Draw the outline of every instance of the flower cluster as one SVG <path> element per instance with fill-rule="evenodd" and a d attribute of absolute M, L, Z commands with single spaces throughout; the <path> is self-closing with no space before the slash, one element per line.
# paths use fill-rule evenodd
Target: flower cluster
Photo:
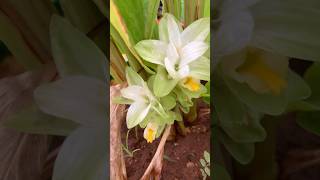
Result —
<path fill-rule="evenodd" d="M 143 128 L 145 128 L 144 137 L 150 143 L 161 134 L 166 125 L 173 124 L 175 120 L 182 121 L 181 111 L 187 114 L 193 105 L 193 98 L 199 98 L 207 91 L 205 86 L 201 84 L 201 80 L 206 81 L 210 81 L 210 63 L 209 42 L 210 22 L 209 18 L 203 18 L 194 22 L 184 29 L 174 16 L 166 13 L 159 23 L 159 40 L 143 40 L 136 44 L 135 49 L 140 56 L 146 61 L 152 64 L 149 66 L 154 68 L 155 73 L 144 79 L 129 66 L 126 70 L 126 78 L 129 86 L 121 90 L 121 96 L 116 101 L 123 104 L 130 104 L 126 119 L 128 128 L 132 128 L 138 125 Z"/>

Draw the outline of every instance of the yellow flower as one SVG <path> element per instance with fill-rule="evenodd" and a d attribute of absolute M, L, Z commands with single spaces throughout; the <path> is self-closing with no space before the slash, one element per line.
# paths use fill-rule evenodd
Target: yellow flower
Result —
<path fill-rule="evenodd" d="M 200 84 L 199 80 L 196 79 L 189 76 L 187 77 L 183 80 L 183 83 L 184 87 L 185 87 L 190 90 L 190 91 L 195 92 L 200 90 Z"/>
<path fill-rule="evenodd" d="M 287 76 L 289 68 L 288 63 L 289 61 L 287 57 L 273 53 L 268 52 L 261 49 L 250 47 L 251 48 L 246 48 L 239 52 L 232 55 L 228 56 L 222 60 L 222 67 L 224 72 L 239 82 L 248 84 L 248 86 L 258 93 L 271 93 L 275 95 L 279 95 L 287 86 Z"/>
<path fill-rule="evenodd" d="M 144 131 L 144 137 L 147 141 L 148 143 L 152 143 L 154 140 L 155 139 L 158 127 L 159 126 L 155 123 L 148 123 L 148 124 Z"/>

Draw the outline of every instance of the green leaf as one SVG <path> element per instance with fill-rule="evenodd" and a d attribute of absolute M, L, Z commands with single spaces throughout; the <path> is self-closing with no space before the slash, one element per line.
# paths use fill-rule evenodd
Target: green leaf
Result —
<path fill-rule="evenodd" d="M 137 85 L 143 87 L 144 81 L 141 76 L 130 67 L 127 67 L 126 70 L 126 78 L 129 85 Z"/>
<path fill-rule="evenodd" d="M 100 126 L 106 120 L 107 114 L 106 110 L 107 106 L 107 102 L 106 101 L 107 97 L 106 90 L 107 88 L 105 83 L 96 79 L 86 77 L 82 76 L 76 76 L 72 77 L 67 77 L 59 80 L 52 83 L 40 85 L 34 92 L 35 101 L 41 110 L 46 113 L 52 115 L 62 118 L 74 121 L 78 123 L 83 124 L 90 126 Z"/>
<path fill-rule="evenodd" d="M 231 178 L 226 169 L 222 166 L 220 164 L 214 163 L 213 168 L 213 175 L 212 179 L 217 180 L 231 180 Z"/>
<path fill-rule="evenodd" d="M 260 112 L 261 112 L 272 115 L 278 115 L 284 112 L 287 105 L 287 102 L 286 95 L 283 93 L 279 95 L 274 95 L 270 93 L 261 94 L 256 92 L 252 89 L 246 84 L 242 83 L 240 83 L 228 77 L 225 77 L 225 81 L 228 85 L 232 92 L 244 103 L 249 107 L 254 110 Z"/>
<path fill-rule="evenodd" d="M 56 65 L 60 75 L 63 77 L 73 75 L 84 75 L 97 78 L 103 80 L 106 75 L 106 66 L 107 60 L 104 54 L 95 44 L 95 43 L 78 30 L 74 28 L 71 24 L 61 17 L 54 15 L 51 22 L 50 29 L 52 51 Z"/>
<path fill-rule="evenodd" d="M 144 2 L 147 4 L 145 8 L 145 33 L 144 38 L 147 39 L 151 39 L 153 37 L 154 27 L 156 26 L 156 22 L 157 18 L 158 10 L 160 4 L 160 0 L 149 0 Z"/>
<path fill-rule="evenodd" d="M 101 128 L 95 128 L 81 127 L 72 133 L 64 142 L 56 160 L 54 166 L 53 179 L 58 180 L 86 180 L 90 179 L 99 180 L 105 180 L 108 176 L 107 171 L 108 165 L 107 158 L 108 150 L 106 140 L 107 142 L 107 133 L 105 130 L 105 126 L 101 126 Z"/>
<path fill-rule="evenodd" d="M 218 132 L 218 136 L 219 140 L 225 147 L 228 151 L 239 163 L 244 164 L 248 164 L 254 157 L 254 144 L 252 143 L 236 143 L 223 132 L 220 129 Z"/>
<path fill-rule="evenodd" d="M 121 0 L 111 0 L 111 4 L 113 3 L 117 9 L 118 10 L 118 14 L 109 14 L 112 16 L 114 15 L 121 16 L 122 22 L 117 22 L 119 23 L 123 23 L 128 34 L 133 43 L 135 44 L 144 39 L 145 31 L 144 26 L 145 28 L 145 23 L 144 10 L 145 12 L 144 5 L 144 0 L 127 1 Z M 151 15 L 152 17 L 152 14 L 148 14 Z"/>
<path fill-rule="evenodd" d="M 267 134 L 264 128 L 261 124 L 260 121 L 260 117 L 254 117 L 248 114 L 247 113 L 243 122 L 234 122 L 236 123 L 225 122 L 224 119 L 221 119 L 221 126 L 222 128 L 231 139 L 238 143 L 248 143 L 261 142 L 265 140 Z"/>
<path fill-rule="evenodd" d="M 169 94 L 169 95 L 162 97 L 160 100 L 161 105 L 167 110 L 169 110 L 173 109 L 176 105 L 176 99 L 174 95 L 173 94 Z"/>
<path fill-rule="evenodd" d="M 288 86 L 286 91 L 287 95 L 287 99 L 289 103 L 292 102 L 306 99 L 307 98 L 311 95 L 311 90 L 307 82 L 299 75 L 291 70 L 289 70 L 288 77 Z"/>
<path fill-rule="evenodd" d="M 60 0 L 60 3 L 64 13 L 64 17 L 66 17 L 71 23 L 72 24 L 84 33 L 86 34 L 88 33 L 97 27 L 101 22 L 105 21 L 105 18 L 98 9 L 98 8 L 95 3 L 91 0 Z"/>
<path fill-rule="evenodd" d="M 307 3 L 300 0 L 292 0 L 274 1 L 263 0 L 252 7 L 252 13 L 255 23 L 255 28 L 252 39 L 251 45 L 257 47 L 273 52 L 275 52 L 286 56 L 316 61 L 319 61 L 320 57 L 319 48 L 320 50 L 320 35 L 319 37 L 320 26 L 317 19 L 320 17 L 320 2 L 316 0 L 312 0 Z"/>
<path fill-rule="evenodd" d="M 215 82 L 213 86 L 214 90 L 213 98 L 215 103 L 215 106 L 219 121 L 221 126 L 231 139 L 239 143 L 247 143 L 261 141 L 265 139 L 266 133 L 263 127 L 261 126 L 259 117 L 252 116 L 248 114 L 248 110 L 246 106 L 236 97 L 226 85 L 223 80 L 219 78 L 219 75 L 214 76 L 214 82 Z"/>
<path fill-rule="evenodd" d="M 157 74 L 156 75 L 154 81 L 153 88 L 154 94 L 158 97 L 163 97 L 169 94 L 174 88 L 177 85 L 178 81 L 179 80 L 173 79 L 169 79 L 168 75 L 166 71 L 162 66 L 158 66 Z"/>
<path fill-rule="evenodd" d="M 28 104 L 28 106 L 24 106 L 21 110 L 15 113 L 6 120 L 3 124 L 5 126 L 20 131 L 35 134 L 41 134 L 65 136 L 69 135 L 70 133 L 78 127 L 78 124 L 69 120 L 58 118 L 41 112 L 35 103 L 31 103 L 33 104 Z"/>
<path fill-rule="evenodd" d="M 129 60 L 130 65 L 133 66 L 136 71 L 140 71 L 140 65 L 148 72 L 152 74 L 155 73 L 147 67 L 142 60 L 138 55 L 134 48 L 134 46 L 138 41 L 135 41 L 130 32 L 131 31 L 133 31 L 133 34 L 140 34 L 141 30 L 141 28 L 135 29 L 129 29 L 129 28 L 126 24 L 124 19 L 129 17 L 124 17 L 120 12 L 120 8 L 116 3 L 116 2 L 121 4 L 121 6 L 125 6 L 126 9 L 121 11 L 127 11 L 127 8 L 134 9 L 136 8 L 134 7 L 130 7 L 130 5 L 123 5 L 127 3 L 125 2 L 127 1 L 119 1 L 111 0 L 110 3 L 110 34 L 113 39 L 118 47 L 119 47 L 121 51 L 126 54 Z M 138 21 L 136 20 L 140 18 L 133 18 L 132 22 Z M 134 2 L 132 3 L 138 3 L 142 0 L 138 0 Z M 141 14 L 143 14 L 143 11 L 140 11 Z M 138 22 L 144 22 L 142 21 L 144 20 L 140 21 Z M 143 39 L 139 39 L 139 42 L 141 40 Z M 134 12 L 132 15 L 134 16 Z M 134 32 L 137 31 L 139 32 Z M 136 63 L 138 62 L 139 64 Z"/>
<path fill-rule="evenodd" d="M 135 45 L 135 49 L 140 56 L 145 60 L 151 63 L 162 65 L 164 65 L 164 58 L 166 57 L 167 49 L 167 43 L 157 40 L 145 40 L 141 41 Z"/>
<path fill-rule="evenodd" d="M 245 122 L 246 112 L 246 110 L 242 102 L 239 101 L 237 97 L 233 94 L 218 74 L 216 74 L 212 77 L 214 77 L 213 82 L 214 82 L 213 87 L 213 91 L 216 93 L 213 93 L 213 100 L 215 103 L 215 109 L 219 118 L 218 121 L 227 124 L 241 124 Z"/>
<path fill-rule="evenodd" d="M 301 112 L 297 114 L 297 120 L 296 120 L 299 125 L 306 130 L 319 136 L 320 136 L 320 111 L 317 111 L 313 112 Z"/>
<path fill-rule="evenodd" d="M 320 109 L 320 87 L 319 83 L 320 77 L 320 65 L 319 63 L 315 63 L 307 70 L 304 76 L 306 81 L 310 87 L 312 92 L 311 96 L 306 100 L 306 103 L 308 103 L 317 107 L 319 107 L 319 111 Z"/>
<path fill-rule="evenodd" d="M 191 76 L 201 80 L 209 81 L 210 79 L 210 59 L 203 56 L 202 55 L 199 59 L 191 63 L 190 64 L 190 74 Z"/>
<path fill-rule="evenodd" d="M 210 17 L 210 0 L 204 0 L 204 12 L 203 16 L 206 17 Z"/>
<path fill-rule="evenodd" d="M 0 39 L 7 47 L 17 60 L 20 63 L 29 70 L 32 70 L 40 68 L 41 64 L 41 62 L 39 58 L 35 56 L 34 52 L 29 48 L 24 39 L 18 30 L 10 21 L 7 17 L 7 16 L 0 12 L 0 27 L 1 25 L 0 34 Z"/>

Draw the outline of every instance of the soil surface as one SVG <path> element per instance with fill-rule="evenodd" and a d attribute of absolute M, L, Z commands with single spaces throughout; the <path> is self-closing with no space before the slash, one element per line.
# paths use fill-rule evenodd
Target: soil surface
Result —
<path fill-rule="evenodd" d="M 206 151 L 210 152 L 210 120 L 209 118 L 210 114 L 204 112 L 208 109 L 202 104 L 199 108 L 198 113 L 199 115 L 197 120 L 191 124 L 185 124 L 189 131 L 185 137 L 177 133 L 173 140 L 166 141 L 162 173 L 161 180 L 195 180 L 202 179 L 200 168 L 201 166 L 199 162 L 200 158 L 203 158 L 203 152 Z M 128 140 L 130 150 L 141 149 L 134 153 L 133 157 L 126 157 L 125 159 L 128 178 L 130 180 L 139 180 L 147 168 L 156 150 L 161 138 L 159 137 L 157 140 L 150 144 L 143 138 L 143 129 L 138 129 L 138 135 L 139 139 L 136 139 L 134 130 L 131 131 Z M 126 128 L 123 128 L 123 142 L 125 142 Z"/>

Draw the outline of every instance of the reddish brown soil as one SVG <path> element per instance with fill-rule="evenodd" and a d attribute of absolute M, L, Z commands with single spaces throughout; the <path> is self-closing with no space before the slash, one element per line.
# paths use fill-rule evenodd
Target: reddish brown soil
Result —
<path fill-rule="evenodd" d="M 200 170 L 200 166 L 199 159 L 203 157 L 203 153 L 206 149 L 206 151 L 210 152 L 210 123 L 209 114 L 204 116 L 200 115 L 197 121 L 192 124 L 186 125 L 190 131 L 186 136 L 176 135 L 175 139 L 171 141 L 167 141 L 165 148 L 165 153 L 164 153 L 167 158 L 164 159 L 164 167 L 163 165 L 161 180 L 197 180 L 202 178 Z M 138 133 L 139 140 L 135 139 L 134 131 L 130 132 L 129 141 L 129 146 L 131 150 L 136 149 L 141 149 L 135 153 L 133 158 L 129 157 L 125 157 L 128 180 L 139 180 L 148 166 L 156 150 L 158 144 L 160 140 L 160 138 L 151 144 L 148 144 L 143 138 L 143 131 L 141 128 Z M 126 131 L 124 128 L 124 132 Z"/>

